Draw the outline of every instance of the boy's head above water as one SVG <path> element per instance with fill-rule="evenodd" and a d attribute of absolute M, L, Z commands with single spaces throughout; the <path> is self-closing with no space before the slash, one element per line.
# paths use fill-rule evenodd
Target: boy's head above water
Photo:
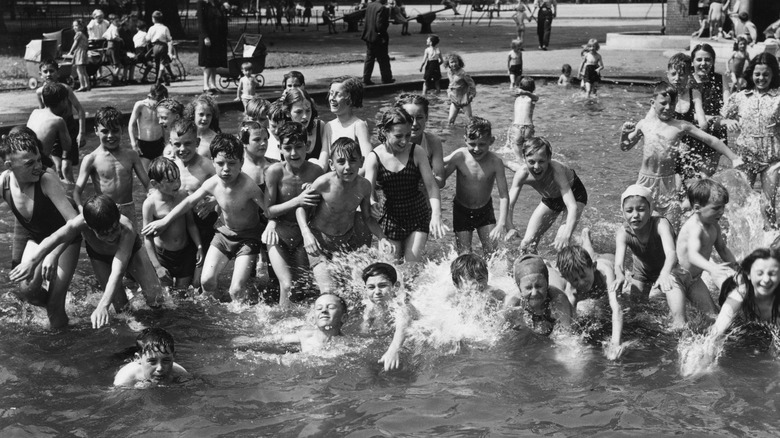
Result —
<path fill-rule="evenodd" d="M 674 112 L 678 97 L 677 88 L 664 80 L 656 85 L 653 91 L 653 97 L 651 100 L 651 104 L 653 109 L 660 120 L 665 121 L 672 120 L 675 116 Z"/>
<path fill-rule="evenodd" d="M 319 296 L 314 304 L 315 325 L 321 330 L 327 331 L 332 330 L 336 330 L 339 334 L 341 328 L 347 319 L 348 309 L 346 302 L 343 298 L 335 294 L 327 293 Z"/>
<path fill-rule="evenodd" d="M 583 293 L 589 291 L 593 285 L 596 266 L 589 254 L 584 248 L 578 245 L 573 245 L 564 248 L 557 254 L 557 267 L 562 277 L 574 287 L 578 293 Z"/>
<path fill-rule="evenodd" d="M 358 142 L 350 138 L 342 137 L 335 141 L 331 147 L 329 160 L 329 164 L 331 171 L 335 172 L 338 177 L 345 181 L 352 181 L 358 176 L 358 172 L 363 162 L 362 154 Z"/>
<path fill-rule="evenodd" d="M 526 300 L 542 300 L 546 298 L 548 290 L 549 274 L 548 268 L 541 257 L 529 254 L 519 257 L 515 262 L 513 268 L 514 279 L 523 299 Z"/>
<path fill-rule="evenodd" d="M 156 328 L 148 328 L 143 330 L 136 340 L 137 351 L 135 358 L 142 371 L 143 376 L 145 380 L 158 382 L 166 380 L 170 376 L 174 363 L 175 346 L 173 337 L 164 329 Z"/>
<path fill-rule="evenodd" d="M 121 232 L 119 225 L 121 215 L 117 206 L 107 195 L 95 195 L 88 199 L 84 204 L 82 214 L 87 225 L 96 235 L 100 239 L 108 243 L 117 243 Z"/>
<path fill-rule="evenodd" d="M 678 53 L 670 57 L 667 68 L 667 78 L 668 82 L 676 87 L 684 87 L 688 82 L 688 80 L 692 72 L 692 62 L 690 56 L 684 53 Z"/>
<path fill-rule="evenodd" d="M 458 290 L 467 290 L 482 291 L 488 287 L 489 273 L 487 263 L 480 257 L 472 253 L 459 255 L 451 264 L 450 269 L 453 283 Z"/>
<path fill-rule="evenodd" d="M 149 164 L 148 174 L 151 186 L 161 191 L 166 194 L 172 194 L 177 191 L 181 185 L 179 168 L 174 161 L 165 157 L 157 157 Z"/>
<path fill-rule="evenodd" d="M 524 91 L 530 92 L 534 92 L 535 90 L 535 82 L 533 78 L 527 76 L 523 76 L 520 80 L 518 89 L 519 88 Z"/>
<path fill-rule="evenodd" d="M 707 223 L 716 223 L 722 216 L 726 205 L 729 201 L 729 194 L 725 186 L 711 179 L 701 179 L 690 184 L 687 191 L 687 197 L 694 212 L 699 214 L 701 221 Z"/>
<path fill-rule="evenodd" d="M 366 290 L 369 300 L 375 304 L 386 301 L 394 296 L 396 290 L 400 285 L 397 276 L 397 272 L 393 266 L 387 263 L 378 262 L 369 265 L 362 271 L 362 278 L 366 286 Z"/>

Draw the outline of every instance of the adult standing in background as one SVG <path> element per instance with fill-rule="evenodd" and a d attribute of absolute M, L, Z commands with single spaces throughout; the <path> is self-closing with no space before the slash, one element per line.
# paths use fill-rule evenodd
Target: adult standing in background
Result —
<path fill-rule="evenodd" d="M 393 83 L 394 81 L 391 69 L 388 49 L 389 41 L 388 29 L 389 23 L 389 9 L 385 7 L 387 0 L 373 0 L 366 8 L 365 24 L 362 36 L 362 40 L 366 42 L 367 48 L 366 57 L 364 65 L 363 79 L 364 85 L 375 85 L 371 80 L 375 60 L 379 65 L 382 83 Z"/>
<path fill-rule="evenodd" d="M 534 0 L 534 8 L 538 8 L 539 10 L 537 17 L 537 31 L 539 43 L 539 48 L 543 50 L 547 50 L 549 44 L 552 20 L 557 16 L 557 0 Z"/>
<path fill-rule="evenodd" d="M 199 0 L 198 5 L 199 51 L 199 58 L 198 65 L 204 68 L 203 77 L 203 91 L 212 94 L 217 94 L 216 67 L 227 67 L 227 17 L 220 4 L 217 0 Z"/>

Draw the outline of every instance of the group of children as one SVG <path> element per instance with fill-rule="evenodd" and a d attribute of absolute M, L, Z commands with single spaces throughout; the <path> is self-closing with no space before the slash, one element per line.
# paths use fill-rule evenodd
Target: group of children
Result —
<path fill-rule="evenodd" d="M 624 190 L 620 207 L 626 223 L 617 233 L 615 256 L 596 254 L 586 228 L 579 246 L 570 243 L 589 196 L 584 183 L 570 166 L 553 158 L 552 145 L 534 131 L 533 108 L 538 99 L 533 78 L 519 77 L 509 141 L 520 163 L 503 159 L 489 149 L 496 142 L 490 121 L 470 115 L 470 103 L 477 92 L 458 55 L 450 55 L 450 123 L 462 108 L 469 118 L 461 147 L 444 157 L 441 139 L 426 130 L 430 103 L 421 95 L 402 95 L 375 120 L 379 145 L 372 145 L 367 124 L 353 113 L 362 106 L 363 84 L 353 76 L 334 79 L 329 88 L 328 105 L 334 120 L 320 122 L 300 72 L 286 74 L 281 97 L 272 103 L 257 96 L 247 100 L 238 135 L 221 133 L 218 106 L 205 94 L 185 105 L 167 96 L 165 86 L 157 85 L 133 108 L 127 128 L 131 147 L 124 147 L 122 113 L 108 106 L 95 113 L 96 150 L 83 157 L 71 204 L 61 181 L 72 182 L 67 162 L 78 163 L 78 148 L 85 138 L 83 111 L 69 88 L 56 80 L 56 65 L 41 63 L 45 83 L 39 91 L 43 108 L 32 113 L 28 126 L 15 129 L 3 140 L 0 152 L 8 170 L 2 174 L 3 196 L 16 218 L 15 241 L 22 245 L 9 278 L 20 283 L 19 296 L 30 303 L 46 307 L 52 327 L 66 326 L 65 297 L 83 241 L 103 293 L 90 319 L 95 329 L 109 323 L 111 304 L 118 313 L 129 303 L 121 281 L 127 272 L 140 285 L 149 306 L 160 306 L 164 285 L 195 289 L 222 301 L 249 302 L 252 282 L 267 286 L 271 271 L 279 282 L 279 305 L 284 308 L 300 297 L 309 271 L 320 293 L 314 304 L 317 328 L 274 341 L 300 343 L 304 350 L 320 346 L 339 335 L 348 310 L 329 262 L 336 254 L 352 252 L 377 240 L 379 249 L 399 264 L 422 262 L 428 237 L 441 238 L 449 229 L 442 221 L 440 188 L 456 173 L 452 220 L 459 257 L 452 265 L 454 286 L 490 295 L 511 325 L 524 325 L 542 334 L 569 327 L 581 301 L 594 299 L 610 307 L 613 331 L 607 354 L 615 358 L 621 351 L 623 292 L 645 300 L 655 288 L 666 296 L 675 329 L 684 326 L 686 300 L 710 316 L 718 310 L 701 276 L 704 271 L 720 282 L 738 269 L 718 224 L 729 196 L 725 187 L 707 177 L 718 167 L 709 150 L 728 156 L 734 166 L 743 165 L 752 179 L 760 176 L 769 207 L 774 207 L 777 183 L 780 100 L 780 74 L 776 58 L 762 55 L 751 60 L 744 77 L 748 87 L 730 99 L 720 115 L 711 111 L 715 96 L 705 84 L 714 88 L 711 47 L 671 58 L 666 79 L 654 88 L 649 112 L 642 121 L 622 125 L 621 150 L 645 142 L 638 182 Z M 778 312 L 775 290 L 778 260 L 770 250 L 747 261 L 721 298 L 725 304 L 712 333 L 723 334 L 740 307 L 752 318 L 774 321 Z M 397 296 L 397 275 L 392 265 L 372 264 L 362 273 L 366 288 L 365 331 L 377 323 L 393 325 L 391 346 L 381 359 L 387 369 L 396 367 L 405 331 L 417 313 L 406 298 Z M 514 238 L 513 210 L 523 185 L 531 185 L 541 198 L 526 227 L 514 269 L 517 292 L 490 289 L 486 262 L 471 250 L 475 230 L 487 258 L 496 250 L 496 241 Z M 173 363 L 173 340 L 158 332 L 150 341 L 139 340 L 138 360 L 117 375 L 118 384 L 185 373 Z M 566 220 L 555 233 L 552 246 L 558 253 L 555 265 L 533 255 L 542 237 L 564 211 Z M 148 192 L 138 224 L 133 197 L 134 173 Z M 721 127 L 740 130 L 738 156 L 716 135 Z M 435 36 L 430 36 L 423 67 L 442 62 Z M 227 295 L 221 292 L 217 280 L 231 259 L 235 264 Z M 634 257 L 630 281 L 624 267 L 627 247 Z M 683 225 L 675 204 L 686 205 L 692 212 Z M 96 195 L 83 200 L 83 190 L 91 179 Z M 497 185 L 500 200 L 497 218 L 491 195 Z M 78 129 L 71 120 L 74 110 L 81 115 Z M 511 184 L 507 183 L 505 167 L 515 172 Z M 709 260 L 714 248 L 724 263 Z"/>

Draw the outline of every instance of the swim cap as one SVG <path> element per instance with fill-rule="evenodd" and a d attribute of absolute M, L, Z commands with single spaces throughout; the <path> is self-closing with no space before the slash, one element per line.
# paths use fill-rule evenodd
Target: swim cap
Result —
<path fill-rule="evenodd" d="M 637 184 L 635 184 L 630 186 L 625 190 L 621 196 L 621 208 L 627 197 L 635 196 L 639 196 L 645 199 L 649 203 L 651 213 L 654 209 L 654 207 L 651 190 L 644 186 Z"/>
<path fill-rule="evenodd" d="M 539 255 L 528 254 L 516 259 L 513 269 L 516 283 L 519 284 L 521 279 L 529 275 L 540 274 L 544 276 L 547 281 L 549 281 L 549 274 L 548 269 L 543 259 Z"/>

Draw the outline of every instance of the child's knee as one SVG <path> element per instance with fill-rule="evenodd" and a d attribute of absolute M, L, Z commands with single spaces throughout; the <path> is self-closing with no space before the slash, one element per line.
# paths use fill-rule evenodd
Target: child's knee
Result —
<path fill-rule="evenodd" d="M 217 288 L 217 275 L 213 270 L 209 269 L 204 269 L 201 275 L 200 282 L 203 289 L 207 291 L 215 291 Z"/>

